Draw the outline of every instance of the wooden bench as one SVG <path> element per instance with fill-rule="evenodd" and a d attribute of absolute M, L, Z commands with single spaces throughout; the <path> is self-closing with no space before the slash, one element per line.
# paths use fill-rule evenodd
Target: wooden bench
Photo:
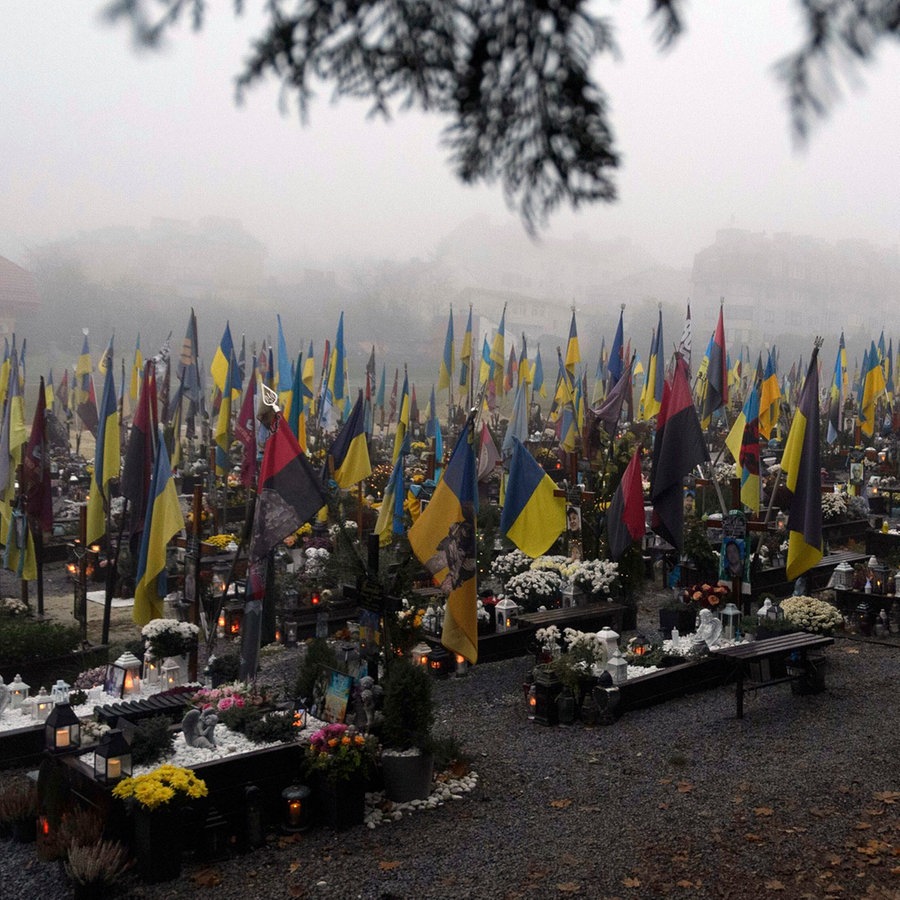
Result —
<path fill-rule="evenodd" d="M 743 718 L 743 703 L 745 690 L 755 690 L 781 683 L 790 682 L 806 676 L 810 671 L 809 651 L 823 648 L 835 643 L 832 637 L 801 632 L 780 635 L 776 637 L 739 644 L 729 647 L 712 649 L 711 653 L 730 661 L 734 664 L 736 683 L 736 704 L 737 718 Z M 745 688 L 745 677 L 752 672 L 753 667 L 774 661 L 785 661 L 793 654 L 797 654 L 800 660 L 792 667 L 802 671 L 800 675 L 787 674 L 779 677 L 768 677 L 764 675 L 751 687 Z"/>
<path fill-rule="evenodd" d="M 568 627 L 572 627 L 578 630 L 596 630 L 606 625 L 610 625 L 620 631 L 626 609 L 625 605 L 609 602 L 603 602 L 579 606 L 521 614 L 518 618 L 520 628 L 529 627 L 537 630 L 554 624 L 561 631 Z"/>

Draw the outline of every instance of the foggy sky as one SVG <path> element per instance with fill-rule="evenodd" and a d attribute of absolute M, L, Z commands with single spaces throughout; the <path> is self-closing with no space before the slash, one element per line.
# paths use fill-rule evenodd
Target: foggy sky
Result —
<path fill-rule="evenodd" d="M 403 112 L 388 124 L 367 118 L 365 104 L 330 104 L 327 87 L 321 88 L 308 125 L 302 128 L 294 106 L 280 115 L 277 88 L 270 84 L 253 89 L 242 107 L 234 103 L 233 81 L 253 30 L 253 18 L 234 19 L 230 3 L 212 4 L 210 20 L 199 35 L 182 25 L 163 53 L 135 51 L 127 28 L 102 23 L 97 0 L 4 0 L 0 48 L 0 254 L 22 262 L 28 247 L 108 225 L 146 227 L 154 216 L 196 221 L 206 215 L 233 217 L 268 246 L 272 257 L 322 265 L 340 256 L 428 257 L 441 237 L 474 213 L 487 214 L 499 224 L 517 223 L 497 187 L 465 187 L 452 175 L 439 142 L 441 119 Z M 690 6 L 687 33 L 668 54 L 656 50 L 644 3 L 598 4 L 595 8 L 614 17 L 623 59 L 601 63 L 597 74 L 608 93 L 622 166 L 617 177 L 620 201 L 575 213 L 563 210 L 552 219 L 550 235 L 563 238 L 581 232 L 597 240 L 626 235 L 668 264 L 689 268 L 695 252 L 713 241 L 716 229 L 731 226 L 758 231 L 808 234 L 826 239 L 865 238 L 881 245 L 896 245 L 899 232 L 896 200 L 900 151 L 898 92 L 900 54 L 895 46 L 882 47 L 877 64 L 862 70 L 863 87 L 849 91 L 799 155 L 793 148 L 782 88 L 775 80 L 771 66 L 797 44 L 794 3 L 730 0 Z"/>

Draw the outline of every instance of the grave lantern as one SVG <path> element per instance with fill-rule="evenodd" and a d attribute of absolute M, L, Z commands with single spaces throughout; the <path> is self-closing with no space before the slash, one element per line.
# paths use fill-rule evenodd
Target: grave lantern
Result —
<path fill-rule="evenodd" d="M 299 732 L 303 730 L 307 724 L 307 717 L 308 715 L 304 700 L 297 701 L 294 711 L 293 722 L 294 728 Z"/>
<path fill-rule="evenodd" d="M 283 810 L 282 815 L 282 828 L 284 832 L 293 833 L 306 831 L 310 827 L 311 819 L 310 789 L 303 785 L 294 784 L 284 789 L 281 794 Z"/>
<path fill-rule="evenodd" d="M 54 751 L 63 751 L 78 748 L 80 744 L 80 721 L 68 702 L 64 701 L 54 705 L 45 722 L 45 745 L 47 750 Z"/>
<path fill-rule="evenodd" d="M 180 666 L 177 660 L 171 657 L 165 659 L 161 669 L 161 677 L 163 690 L 167 690 L 179 685 L 180 681 Z"/>
<path fill-rule="evenodd" d="M 132 759 L 131 748 L 123 733 L 120 729 L 112 729 L 103 735 L 94 753 L 94 777 L 96 781 L 106 784 L 112 784 L 124 777 L 130 777 L 132 773 Z"/>
<path fill-rule="evenodd" d="M 854 568 L 845 560 L 836 566 L 834 573 L 834 588 L 837 590 L 852 590 L 854 585 Z"/>
<path fill-rule="evenodd" d="M 149 647 L 145 652 L 143 658 L 143 663 L 142 678 L 143 682 L 149 685 L 158 685 L 160 680 L 160 671 L 159 662 L 154 658 Z"/>
<path fill-rule="evenodd" d="M 412 662 L 428 670 L 432 649 L 428 644 L 422 641 L 413 647 L 410 652 Z"/>
<path fill-rule="evenodd" d="M 298 623 L 295 621 L 286 621 L 284 624 L 284 641 L 285 645 L 291 647 L 296 646 L 298 639 Z"/>
<path fill-rule="evenodd" d="M 602 645 L 603 659 L 608 661 L 618 650 L 618 646 L 619 634 L 609 627 L 607 625 L 597 633 L 597 641 Z"/>
<path fill-rule="evenodd" d="M 39 692 L 33 699 L 32 713 L 36 721 L 43 722 L 46 720 L 53 706 L 53 701 L 50 695 L 46 691 L 46 687 L 41 687 Z"/>
<path fill-rule="evenodd" d="M 13 709 L 21 708 L 28 696 L 30 686 L 23 681 L 20 674 L 16 674 L 14 681 L 7 686 L 10 693 L 11 703 Z"/>
<path fill-rule="evenodd" d="M 56 683 L 51 688 L 50 695 L 53 703 L 68 703 L 71 686 L 62 679 L 58 679 Z"/>
<path fill-rule="evenodd" d="M 722 629 L 722 636 L 728 640 L 734 640 L 739 629 L 741 620 L 741 611 L 730 601 L 724 608 L 721 613 Z"/>
<path fill-rule="evenodd" d="M 516 629 L 518 625 L 518 606 L 515 602 L 508 598 L 503 598 L 495 605 L 496 627 L 496 633 L 505 633 Z"/>
<path fill-rule="evenodd" d="M 876 558 L 874 566 L 871 559 L 869 563 L 870 573 L 870 578 L 872 585 L 872 594 L 883 595 L 887 593 L 887 585 L 889 577 L 889 570 L 888 566 L 880 562 Z"/>
<path fill-rule="evenodd" d="M 627 671 L 628 665 L 626 659 L 617 648 L 608 660 L 606 664 L 606 670 L 611 676 L 615 685 L 624 683 L 627 679 Z"/>
<path fill-rule="evenodd" d="M 450 653 L 442 648 L 433 648 L 430 654 L 428 666 L 429 672 L 433 677 L 440 678 L 446 678 L 450 673 L 451 669 L 451 665 L 453 658 Z"/>
<path fill-rule="evenodd" d="M 117 658 L 113 664 L 115 667 L 124 671 L 124 677 L 122 681 L 122 697 L 139 695 L 141 688 L 141 672 L 142 662 L 128 650 Z"/>
<path fill-rule="evenodd" d="M 455 662 L 456 664 L 455 673 L 457 677 L 462 677 L 467 675 L 468 663 L 467 659 L 461 654 L 457 653 L 455 656 Z"/>

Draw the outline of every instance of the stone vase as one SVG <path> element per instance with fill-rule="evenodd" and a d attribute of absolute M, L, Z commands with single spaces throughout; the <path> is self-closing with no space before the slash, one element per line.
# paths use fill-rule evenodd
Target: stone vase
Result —
<path fill-rule="evenodd" d="M 361 776 L 348 779 L 331 780 L 323 777 L 316 778 L 313 785 L 314 806 L 319 821 L 336 831 L 343 831 L 362 824 L 365 816 L 365 784 Z"/>
<path fill-rule="evenodd" d="M 381 762 L 385 793 L 388 799 L 394 802 L 408 802 L 414 800 L 426 800 L 430 795 L 433 783 L 434 759 L 432 754 L 419 752 L 413 755 L 397 755 L 387 751 L 382 754 Z"/>
<path fill-rule="evenodd" d="M 173 880 L 180 875 L 182 864 L 183 838 L 179 813 L 178 809 L 161 807 L 155 810 L 149 810 L 137 805 L 134 811 L 134 850 L 140 877 L 149 884 Z"/>

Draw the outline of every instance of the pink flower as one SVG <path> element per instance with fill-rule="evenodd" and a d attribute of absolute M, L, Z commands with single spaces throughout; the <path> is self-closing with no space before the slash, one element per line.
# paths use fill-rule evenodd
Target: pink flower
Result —
<path fill-rule="evenodd" d="M 230 709 L 234 704 L 233 698 L 229 697 L 224 697 L 218 701 L 217 708 L 223 711 Z"/>

